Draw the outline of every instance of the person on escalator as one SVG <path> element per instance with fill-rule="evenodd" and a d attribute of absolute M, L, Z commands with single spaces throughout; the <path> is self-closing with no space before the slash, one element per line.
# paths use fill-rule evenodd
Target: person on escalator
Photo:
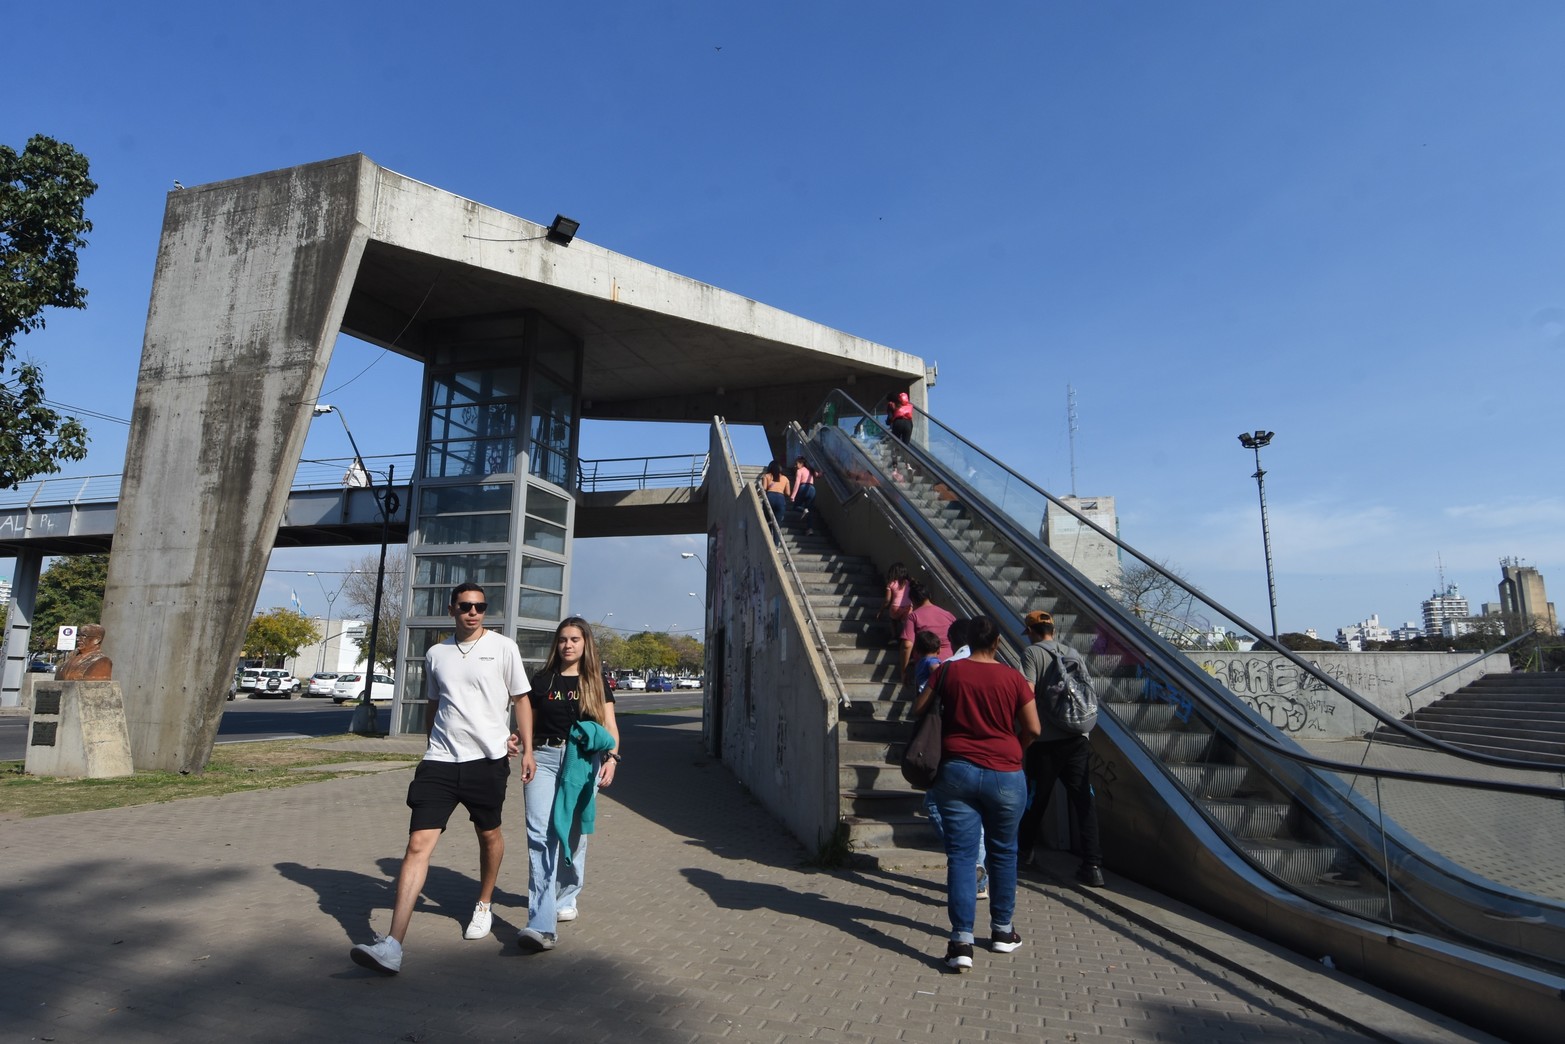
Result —
<path fill-rule="evenodd" d="M 1082 859 L 1075 880 L 1088 887 L 1104 888 L 1101 847 L 1090 772 L 1091 746 L 1089 736 L 1065 730 L 1044 711 L 1049 701 L 1039 698 L 1041 734 L 1025 753 L 1024 767 L 1031 798 L 1018 830 L 1018 855 L 1024 866 L 1029 861 L 1056 782 L 1063 782 L 1080 837 Z M 1055 626 L 1051 614 L 1040 610 L 1028 613 L 1023 622 L 1031 644 L 1024 653 L 1022 673 L 1036 694 L 1053 661 L 1061 654 L 1055 643 Z"/>
<path fill-rule="evenodd" d="M 901 622 L 912 608 L 908 593 L 910 576 L 904 564 L 899 561 L 888 567 L 885 578 L 885 595 L 883 604 L 876 616 L 888 616 L 891 624 L 891 635 L 890 644 L 895 645 L 899 642 L 901 635 Z"/>
<path fill-rule="evenodd" d="M 910 441 L 912 432 L 914 411 L 908 393 L 902 392 L 888 396 L 887 404 L 886 425 L 895 437 L 905 444 Z"/>

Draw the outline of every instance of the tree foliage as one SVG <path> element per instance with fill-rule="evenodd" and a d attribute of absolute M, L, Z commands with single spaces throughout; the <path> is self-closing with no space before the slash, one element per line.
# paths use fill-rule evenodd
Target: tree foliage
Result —
<path fill-rule="evenodd" d="M 244 647 L 244 655 L 248 658 L 257 658 L 279 667 L 285 659 L 297 657 L 300 649 L 317 641 L 321 637 L 312 621 L 297 611 L 279 607 L 267 613 L 255 616 L 248 627 Z"/>
<path fill-rule="evenodd" d="M 1277 640 L 1280 645 L 1294 652 L 1317 651 L 1341 651 L 1341 647 L 1334 642 L 1325 639 L 1315 638 L 1301 632 L 1286 632 L 1279 635 Z"/>
<path fill-rule="evenodd" d="M 376 642 L 375 662 L 384 668 L 395 669 L 402 624 L 402 605 L 406 565 L 406 554 L 403 548 L 388 548 Z M 350 566 L 352 570 L 343 583 L 342 593 L 348 604 L 367 621 L 373 615 L 380 554 L 379 549 L 363 556 Z M 355 639 L 360 648 L 356 663 L 365 661 L 370 629 L 366 627 L 362 637 Z"/>
<path fill-rule="evenodd" d="M 85 308 L 86 290 L 77 285 L 77 252 L 87 244 L 84 235 L 92 226 L 85 217 L 84 202 L 98 187 L 88 176 L 88 160 L 68 144 L 35 134 L 21 153 L 0 144 L 0 489 L 12 489 L 33 476 L 59 471 L 59 462 L 81 460 L 86 455 L 87 431 L 74 417 L 63 416 L 45 404 L 42 371 L 33 363 L 12 364 L 18 336 L 44 327 L 44 308 Z"/>
<path fill-rule="evenodd" d="M 54 650 L 60 626 L 79 626 L 100 622 L 107 576 L 108 555 L 98 554 L 67 556 L 54 559 L 40 577 L 29 642 L 30 652 Z"/>

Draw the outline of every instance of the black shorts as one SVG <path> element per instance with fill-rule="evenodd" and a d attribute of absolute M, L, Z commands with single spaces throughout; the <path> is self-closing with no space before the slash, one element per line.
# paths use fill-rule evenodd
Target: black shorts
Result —
<path fill-rule="evenodd" d="M 494 760 L 478 760 L 456 763 L 422 760 L 409 787 L 406 803 L 412 809 L 409 832 L 430 829 L 444 830 L 451 815 L 459 803 L 467 808 L 471 822 L 480 830 L 492 830 L 501 826 L 501 812 L 510 773 L 509 758 L 502 757 Z"/>

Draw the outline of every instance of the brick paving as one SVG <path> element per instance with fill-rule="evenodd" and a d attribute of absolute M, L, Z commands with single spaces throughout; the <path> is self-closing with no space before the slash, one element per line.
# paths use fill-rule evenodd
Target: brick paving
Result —
<path fill-rule="evenodd" d="M 342 1041 L 908 1041 L 1249 1041 L 1264 1037 L 1303 1041 L 1488 1039 L 1297 961 L 1275 961 L 1286 980 L 1267 986 L 1213 958 L 1211 941 L 1187 945 L 1050 878 L 1024 881 L 1016 922 L 1026 944 L 1013 954 L 977 953 L 972 974 L 956 976 L 941 968 L 946 924 L 941 876 L 934 870 L 822 871 L 704 750 L 693 718 L 671 715 L 624 715 L 626 761 L 601 805 L 578 922 L 562 925 L 558 950 L 524 956 L 512 942 L 525 908 L 526 859 L 519 786 L 507 808 L 508 855 L 496 896 L 494 936 L 470 943 L 460 937 L 476 891 L 477 847 L 460 815 L 441 844 L 410 931 L 402 974 L 388 979 L 352 965 L 346 951 L 388 925 L 391 884 L 405 840 L 407 768 L 292 788 L 1 824 L 0 1039 L 115 1042 L 310 1039 Z"/>

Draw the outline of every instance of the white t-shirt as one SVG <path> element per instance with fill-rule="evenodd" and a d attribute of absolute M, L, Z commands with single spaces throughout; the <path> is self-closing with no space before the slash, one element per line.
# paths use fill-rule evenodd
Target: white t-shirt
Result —
<path fill-rule="evenodd" d="M 530 687 L 516 642 L 496 632 L 485 630 L 464 655 L 453 637 L 429 649 L 426 654 L 426 698 L 438 699 L 425 756 L 428 760 L 451 763 L 506 757 L 512 697 L 527 693 Z"/>

